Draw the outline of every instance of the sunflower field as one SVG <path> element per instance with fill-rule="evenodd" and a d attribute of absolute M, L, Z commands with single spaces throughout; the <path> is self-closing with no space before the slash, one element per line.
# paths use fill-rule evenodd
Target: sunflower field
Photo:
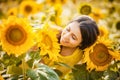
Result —
<path fill-rule="evenodd" d="M 120 0 L 0 0 L 0 80 L 120 80 Z M 82 60 L 77 64 L 72 67 L 63 63 L 59 63 L 58 61 L 58 57 L 60 50 L 60 45 L 58 42 L 57 36 L 56 36 L 59 32 L 55 29 L 58 28 L 64 28 L 67 24 L 70 21 L 75 17 L 79 16 L 82 15 L 87 15 L 93 18 L 96 22 L 98 26 L 100 31 L 100 35 L 98 37 L 97 41 L 91 46 L 85 49 L 84 48 L 84 52 Z M 69 68 L 72 70 L 67 74 L 63 76 L 65 77 L 60 77 L 60 73 L 59 71 L 55 71 L 55 67 L 52 67 L 54 61 L 56 64 L 65 67 Z M 46 60 L 44 63 L 41 58 L 45 58 Z M 43 57 L 45 56 L 49 56 L 50 61 L 49 62 L 48 57 Z M 49 63 L 51 65 L 45 65 Z"/>

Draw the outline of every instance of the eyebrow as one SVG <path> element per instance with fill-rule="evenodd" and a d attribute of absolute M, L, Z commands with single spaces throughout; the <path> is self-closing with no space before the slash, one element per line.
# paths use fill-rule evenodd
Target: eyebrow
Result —
<path fill-rule="evenodd" d="M 73 34 L 78 41 L 77 34 L 76 36 L 73 32 L 72 34 L 72 36 Z M 71 27 L 69 26 L 70 31 L 71 31 Z"/>

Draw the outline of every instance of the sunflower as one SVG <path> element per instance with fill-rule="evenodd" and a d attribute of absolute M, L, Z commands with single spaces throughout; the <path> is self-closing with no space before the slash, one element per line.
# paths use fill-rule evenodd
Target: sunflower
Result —
<path fill-rule="evenodd" d="M 61 18 L 58 16 L 52 15 L 50 16 L 50 20 L 53 24 L 60 25 L 61 25 L 62 21 L 61 23 Z"/>
<path fill-rule="evenodd" d="M 116 20 L 113 24 L 113 27 L 115 31 L 120 31 L 120 20 Z"/>
<path fill-rule="evenodd" d="M 62 12 L 62 5 L 61 4 L 55 4 L 54 7 L 52 9 L 49 9 L 49 13 L 50 13 L 49 18 L 51 22 L 58 25 L 61 25 L 61 17 L 60 16 Z M 53 13 L 52 12 L 53 12 Z M 52 14 L 51 14 L 52 13 Z"/>
<path fill-rule="evenodd" d="M 4 80 L 2 76 L 0 74 L 0 80 Z"/>
<path fill-rule="evenodd" d="M 0 26 L 0 46 L 1 44 L 1 33 L 3 26 L 1 23 L 2 23 L 1 21 Z"/>
<path fill-rule="evenodd" d="M 67 1 L 68 0 L 60 0 L 61 4 L 65 4 Z"/>
<path fill-rule="evenodd" d="M 66 0 L 46 0 L 46 3 L 52 5 L 57 4 L 55 3 L 64 4 L 68 1 Z"/>
<path fill-rule="evenodd" d="M 14 55 L 18 56 L 24 53 L 34 45 L 34 34 L 32 30 L 32 28 L 27 21 L 27 20 L 20 18 L 18 18 L 14 16 L 10 16 L 6 22 L 5 21 L 4 26 L 1 33 L 1 41 L 3 50 L 7 52 L 9 54 L 16 54 Z"/>
<path fill-rule="evenodd" d="M 10 8 L 7 13 L 8 16 L 17 16 L 18 12 L 18 10 L 15 6 L 15 8 Z"/>
<path fill-rule="evenodd" d="M 91 16 L 97 23 L 101 18 L 102 20 L 105 16 L 105 15 L 101 9 L 99 8 L 91 8 L 93 9 L 91 13 L 91 14 L 88 15 Z"/>
<path fill-rule="evenodd" d="M 95 69 L 97 71 L 102 71 L 106 70 L 109 65 L 113 59 L 115 59 L 119 60 L 120 58 L 120 53 L 117 52 L 113 50 L 111 50 L 112 44 L 111 46 L 112 42 L 112 41 L 107 38 L 101 37 L 99 37 L 97 41 L 90 47 L 85 49 L 83 62 L 87 64 L 87 70 L 91 71 L 91 70 Z"/>
<path fill-rule="evenodd" d="M 99 26 L 100 36 L 103 37 L 108 37 L 109 36 L 109 32 L 107 28 L 104 26 Z"/>
<path fill-rule="evenodd" d="M 53 5 L 57 4 L 55 3 L 60 3 L 60 0 L 46 0 L 46 3 L 52 6 Z"/>
<path fill-rule="evenodd" d="M 33 1 L 23 1 L 20 5 L 20 12 L 23 16 L 27 16 L 31 14 L 33 14 L 39 11 L 37 10 L 39 9 L 38 6 L 38 4 Z"/>
<path fill-rule="evenodd" d="M 58 53 L 59 55 L 60 48 L 60 44 L 59 46 L 58 40 L 56 36 L 56 34 L 59 32 L 56 31 L 52 31 L 54 30 L 50 29 L 48 24 L 46 22 L 46 25 L 45 23 L 43 27 L 38 34 L 39 38 L 39 42 L 38 46 L 40 47 L 41 51 L 40 50 L 40 55 L 44 55 L 43 56 L 48 54 L 48 55 L 50 59 L 54 59 L 56 62 L 57 58 Z"/>
<path fill-rule="evenodd" d="M 56 16 L 60 16 L 62 12 L 62 5 L 60 4 L 55 4 L 54 7 L 55 14 Z"/>
<path fill-rule="evenodd" d="M 92 6 L 91 5 L 86 3 L 84 3 L 80 4 L 80 6 L 78 8 L 78 12 L 81 14 L 85 15 L 89 15 L 92 11 Z"/>
<path fill-rule="evenodd" d="M 0 24 L 0 44 L 1 42 L 1 28 L 2 28 Z"/>

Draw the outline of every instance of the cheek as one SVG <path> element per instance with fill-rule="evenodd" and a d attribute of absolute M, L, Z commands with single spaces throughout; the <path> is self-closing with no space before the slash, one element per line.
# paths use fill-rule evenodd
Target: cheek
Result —
<path fill-rule="evenodd" d="M 80 44 L 80 42 L 78 41 L 71 40 L 71 44 L 74 46 L 79 46 Z"/>

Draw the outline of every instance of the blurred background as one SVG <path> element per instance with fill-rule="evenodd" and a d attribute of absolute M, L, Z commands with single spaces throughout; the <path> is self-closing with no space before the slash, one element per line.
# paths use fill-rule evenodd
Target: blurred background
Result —
<path fill-rule="evenodd" d="M 3 22 L 4 23 L 8 17 L 12 15 L 17 17 L 20 18 L 27 18 L 29 21 L 31 26 L 35 28 L 40 28 L 42 24 L 48 22 L 53 25 L 62 27 L 63 28 L 73 19 L 78 16 L 83 15 L 87 15 L 93 18 L 96 22 L 98 26 L 101 30 L 101 35 L 106 35 L 107 33 L 108 38 L 112 39 L 114 42 L 113 46 L 116 51 L 118 50 L 120 53 L 120 0 L 0 0 L 0 29 Z M 104 75 L 105 75 L 104 80 L 120 80 L 120 61 L 119 61 L 115 63 L 119 65 L 117 67 L 116 69 L 116 65 L 112 65 L 112 70 L 104 71 Z M 90 75 L 88 71 L 86 73 L 93 77 L 93 80 L 98 80 L 99 77 L 101 77 L 98 72 L 97 72 L 93 71 Z M 88 75 L 85 76 L 85 79 L 82 77 L 85 75 L 82 73 L 80 74 L 81 70 L 76 73 L 76 71 L 73 71 L 75 75 L 73 75 L 77 78 L 79 76 L 83 78 L 83 79 L 82 80 L 89 80 L 87 79 Z M 6 58 L 6 63 L 11 61 L 9 60 L 10 56 L 8 59 L 6 57 L 2 60 L 2 56 L 0 56 L 1 63 L 5 61 L 5 58 Z M 82 71 L 84 72 L 86 71 L 85 68 L 83 69 L 84 65 L 83 66 L 79 66 L 79 69 L 84 70 Z M 108 75 L 110 76 L 109 79 L 105 79 Z M 103 77 L 100 79 L 99 80 L 103 80 Z M 0 64 L 0 68 L 2 68 L 1 66 Z M 82 78 L 78 78 L 78 80 L 80 79 Z M 82 76 L 79 75 L 83 74 Z M 108 31 L 103 31 L 106 30 Z M 1 48 L 0 50 L 2 51 Z M 97 77 L 98 77 L 98 78 L 94 78 Z M 102 72 L 101 74 L 103 74 Z M 77 80 L 76 78 L 75 80 Z M 90 80 L 92 80 L 91 78 Z M 106 59 L 106 56 L 105 57 Z M 97 74 L 98 73 L 98 76 Z M 1 77 L 0 79 L 1 80 Z"/>
<path fill-rule="evenodd" d="M 96 21 L 99 26 L 102 26 L 108 29 L 110 33 L 110 38 L 111 38 L 118 41 L 120 37 L 119 32 L 120 34 L 120 5 L 120 0 L 0 0 L 0 23 L 9 16 L 12 15 L 14 15 L 18 17 L 24 17 L 28 18 L 31 22 L 36 27 L 37 24 L 41 24 L 45 22 L 45 21 L 49 21 L 59 26 L 63 27 L 70 21 L 75 17 L 81 15 L 88 15 L 92 17 Z"/>

